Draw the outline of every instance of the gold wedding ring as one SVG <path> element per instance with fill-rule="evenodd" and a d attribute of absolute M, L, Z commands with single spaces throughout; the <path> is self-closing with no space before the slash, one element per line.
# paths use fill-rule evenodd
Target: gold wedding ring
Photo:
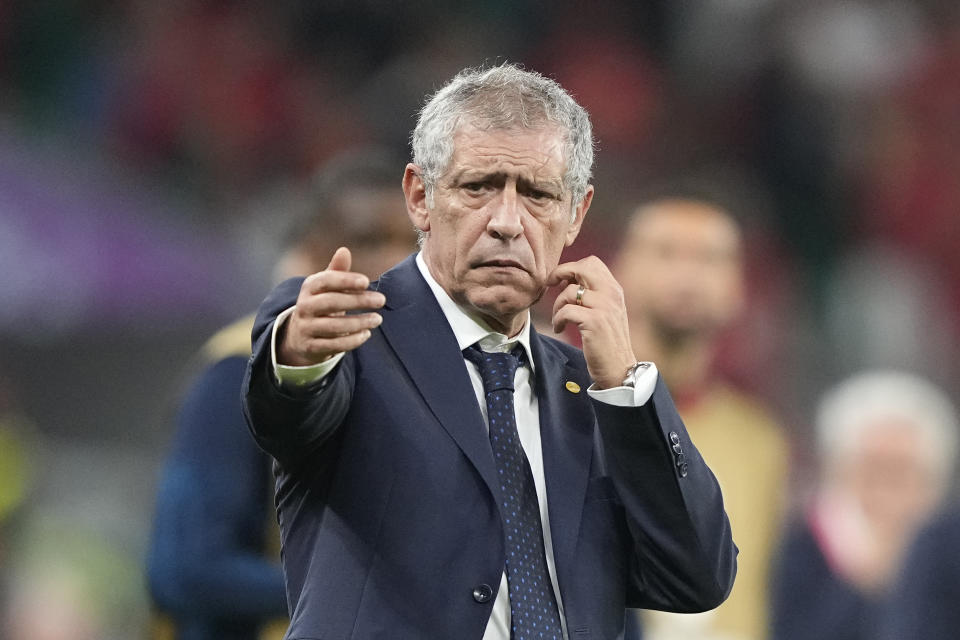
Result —
<path fill-rule="evenodd" d="M 575 301 L 577 305 L 583 306 L 582 299 L 586 289 L 583 285 L 578 287 Z"/>

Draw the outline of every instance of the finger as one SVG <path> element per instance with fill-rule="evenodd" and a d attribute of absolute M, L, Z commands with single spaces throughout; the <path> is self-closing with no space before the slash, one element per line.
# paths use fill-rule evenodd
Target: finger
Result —
<path fill-rule="evenodd" d="M 337 271 L 350 271 L 352 260 L 352 256 L 350 250 L 346 247 L 341 246 L 337 249 L 332 258 L 326 270 Z"/>
<path fill-rule="evenodd" d="M 568 304 L 576 304 L 577 293 L 581 285 L 574 282 L 569 284 L 562 289 L 554 302 L 552 311 L 555 315 L 561 307 Z M 580 301 L 582 307 L 586 305 L 585 299 L 589 290 L 585 289 Z"/>
<path fill-rule="evenodd" d="M 302 330 L 304 335 L 310 338 L 336 338 L 376 328 L 382 324 L 382 315 L 375 313 L 340 316 L 332 316 L 313 318 L 305 322 Z"/>
<path fill-rule="evenodd" d="M 596 266 L 590 263 L 589 258 L 578 261 L 566 263 L 559 265 L 552 273 L 548 282 L 549 286 L 554 286 L 565 281 L 569 283 L 577 283 L 588 287 L 595 286 L 600 280 L 602 276 L 598 274 Z"/>
<path fill-rule="evenodd" d="M 577 282 L 579 270 L 576 262 L 569 262 L 558 265 L 548 277 L 547 285 L 552 287 L 565 282 L 570 283 Z"/>
<path fill-rule="evenodd" d="M 298 314 L 303 317 L 312 317 L 329 316 L 352 311 L 375 310 L 385 306 L 385 296 L 379 292 L 365 290 L 358 292 L 348 292 L 330 291 L 307 296 L 299 300 L 296 306 Z"/>
<path fill-rule="evenodd" d="M 565 280 L 569 282 L 576 282 L 590 288 L 598 288 L 601 283 L 613 276 L 603 261 L 592 255 L 577 261 L 564 263 L 557 266 L 548 279 L 548 286 L 554 286 Z"/>
<path fill-rule="evenodd" d="M 557 333 L 561 332 L 571 323 L 580 328 L 589 318 L 590 310 L 583 307 L 571 304 L 566 304 L 555 311 L 552 318 L 553 330 Z"/>
<path fill-rule="evenodd" d="M 359 332 L 335 338 L 317 338 L 309 340 L 306 345 L 305 351 L 309 356 L 318 361 L 321 361 L 331 355 L 338 353 L 350 351 L 357 348 L 366 342 L 370 338 L 372 334 L 370 330 L 364 330 Z"/>
<path fill-rule="evenodd" d="M 305 280 L 303 286 L 307 293 L 314 294 L 329 291 L 358 291 L 365 290 L 369 285 L 369 280 L 365 274 L 345 271 L 325 270 L 308 276 Z"/>

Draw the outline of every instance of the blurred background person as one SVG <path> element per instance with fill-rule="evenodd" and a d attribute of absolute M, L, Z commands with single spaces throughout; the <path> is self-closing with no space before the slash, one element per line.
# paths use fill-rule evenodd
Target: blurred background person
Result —
<path fill-rule="evenodd" d="M 139 589 L 142 576 L 139 566 L 121 549 L 67 518 L 53 513 L 35 515 L 22 528 L 16 556 L 9 564 L 11 580 L 0 635 L 5 640 L 108 640 L 143 637 L 139 624 L 143 611 L 139 601 Z"/>
<path fill-rule="evenodd" d="M 20 510 L 28 495 L 30 480 L 30 465 L 26 436 L 33 428 L 14 404 L 12 394 L 6 376 L 0 371 L 0 568 L 10 565 L 9 551 L 10 537 L 14 531 Z M 7 576 L 0 570 L 0 605 L 3 601 L 2 596 Z"/>
<path fill-rule="evenodd" d="M 0 637 L 9 637 L 9 629 L 4 633 L 6 614 L 11 608 L 8 604 L 8 593 L 13 583 L 10 567 L 13 562 L 12 549 L 21 519 L 23 506 L 29 495 L 31 468 L 27 436 L 33 429 L 16 405 L 12 387 L 6 374 L 0 369 Z"/>
<path fill-rule="evenodd" d="M 816 425 L 820 463 L 819 482 L 807 508 L 786 535 L 772 581 L 774 640 L 872 640 L 883 637 L 885 609 L 896 605 L 889 592 L 915 534 L 937 508 L 950 483 L 957 449 L 957 416 L 948 398 L 928 381 L 908 372 L 873 370 L 854 375 L 829 391 L 820 403 Z M 926 637 L 912 630 L 901 638 Z M 944 601 L 935 603 L 938 608 L 956 606 Z"/>
<path fill-rule="evenodd" d="M 155 637 L 182 640 L 239 640 L 281 637 L 287 611 L 283 574 L 279 563 L 279 539 L 273 502 L 272 459 L 258 448 L 249 433 L 241 410 L 239 390 L 250 353 L 251 314 L 220 331 L 205 344 L 198 358 L 201 371 L 186 393 L 177 418 L 177 429 L 159 487 L 148 565 L 150 591 L 158 610 L 165 614 L 156 626 Z M 275 269 L 276 281 L 321 270 L 337 247 L 344 243 L 352 247 L 355 264 L 375 277 L 409 254 L 415 248 L 415 234 L 402 212 L 404 205 L 396 168 L 402 164 L 386 153 L 367 149 L 334 158 L 323 169 L 303 212 L 288 234 L 284 250 Z M 260 636 L 260 627 L 274 620 Z"/>
<path fill-rule="evenodd" d="M 926 640 L 952 640 L 960 627 L 960 589 L 960 534 L 960 512 L 954 504 L 954 510 L 935 519 L 920 532 L 907 556 L 884 619 L 882 640 L 898 640 L 917 637 Z"/>
<path fill-rule="evenodd" d="M 630 219 L 614 271 L 623 288 L 631 321 L 631 336 L 635 352 L 657 362 L 676 399 L 678 410 L 721 484 L 736 544 L 740 550 L 737 581 L 728 600 L 714 611 L 695 615 L 652 613 L 646 619 L 645 637 L 655 640 L 690 637 L 754 640 L 764 637 L 767 621 L 766 589 L 769 561 L 779 532 L 787 470 L 787 442 L 777 422 L 760 401 L 727 380 L 716 363 L 719 344 L 725 330 L 740 317 L 746 300 L 742 232 L 731 214 L 715 203 L 691 197 L 677 196 L 659 198 L 639 206 Z"/>
<path fill-rule="evenodd" d="M 13 379 L 0 371 L 0 638 L 7 640 L 105 640 L 138 633 L 138 621 L 142 610 L 138 603 L 139 567 L 124 552 L 80 523 L 42 506 L 42 493 L 37 485 L 47 472 L 35 463 L 48 444 L 38 437 L 36 425 L 23 413 Z"/>

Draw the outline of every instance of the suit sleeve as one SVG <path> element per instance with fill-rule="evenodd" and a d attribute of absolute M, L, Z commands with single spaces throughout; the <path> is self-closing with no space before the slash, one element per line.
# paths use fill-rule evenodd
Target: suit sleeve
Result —
<path fill-rule="evenodd" d="M 680 612 L 697 612 L 714 608 L 723 602 L 732 588 L 736 571 L 737 549 L 733 542 L 718 483 L 690 439 L 662 380 L 658 380 L 653 396 L 644 406 L 636 408 L 619 407 L 594 400 L 604 454 L 610 474 L 625 509 L 629 531 L 634 545 L 633 565 L 627 601 L 628 606 Z"/>
<path fill-rule="evenodd" d="M 271 351 L 271 339 L 273 323 L 281 312 L 295 304 L 303 278 L 293 278 L 278 285 L 260 306 L 252 333 L 252 353 L 242 388 L 244 414 L 251 432 L 259 446 L 271 455 L 286 468 L 292 469 L 303 459 L 322 446 L 335 432 L 349 409 L 355 377 L 354 361 L 350 354 L 343 358 L 335 370 L 321 380 L 319 384 L 296 390 L 282 388 L 278 385 L 272 372 Z"/>

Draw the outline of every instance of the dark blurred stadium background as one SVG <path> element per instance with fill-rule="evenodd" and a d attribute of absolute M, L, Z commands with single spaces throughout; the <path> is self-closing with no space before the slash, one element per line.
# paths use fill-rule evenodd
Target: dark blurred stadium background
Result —
<path fill-rule="evenodd" d="M 271 2 L 0 0 L 0 507 L 4 516 L 0 564 L 7 582 L 48 574 L 85 585 L 108 638 L 137 638 L 145 628 L 148 607 L 140 569 L 159 464 L 172 431 L 171 415 L 194 351 L 213 330 L 256 305 L 266 292 L 287 214 L 303 202 L 310 176 L 328 157 L 362 144 L 383 144 L 403 153 L 422 97 L 464 66 L 515 60 L 557 79 L 590 110 L 600 145 L 588 234 L 576 252 L 614 253 L 621 221 L 642 196 L 670 183 L 702 184 L 746 221 L 752 302 L 747 319 L 727 341 L 725 368 L 783 415 L 796 449 L 796 476 L 805 473 L 813 399 L 839 377 L 867 365 L 895 365 L 922 372 L 957 397 L 960 324 L 960 13 L 954 0 L 734 0 L 554 2 L 487 0 L 455 8 L 440 1 Z"/>

